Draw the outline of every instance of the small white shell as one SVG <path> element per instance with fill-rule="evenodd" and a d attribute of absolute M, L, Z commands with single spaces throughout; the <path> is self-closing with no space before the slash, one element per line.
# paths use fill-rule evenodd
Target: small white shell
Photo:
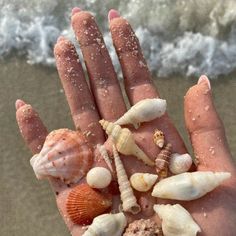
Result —
<path fill-rule="evenodd" d="M 106 188 L 110 183 L 112 179 L 112 177 L 110 171 L 103 167 L 94 167 L 88 172 L 86 178 L 87 182 L 90 187 L 99 189 L 104 188 Z"/>
<path fill-rule="evenodd" d="M 141 124 L 139 123 L 150 121 L 156 119 L 156 118 L 161 116 L 165 113 L 166 109 L 166 100 L 165 100 L 158 98 L 154 98 L 152 99 L 144 99 L 140 101 L 133 106 L 121 117 L 115 122 L 115 124 L 122 125 L 129 124 L 133 124 L 136 129 Z"/>
<path fill-rule="evenodd" d="M 130 178 L 130 182 L 132 187 L 136 190 L 141 192 L 145 192 L 151 189 L 152 187 L 156 181 L 158 177 L 158 175 L 151 174 L 147 173 L 134 173 Z"/>
<path fill-rule="evenodd" d="M 102 157 L 111 171 L 111 172 L 115 172 L 114 171 L 112 167 L 111 161 L 108 154 L 106 149 L 104 145 L 98 144 L 97 146 L 98 150 L 100 153 Z"/>
<path fill-rule="evenodd" d="M 115 214 L 105 214 L 98 216 L 95 219 L 94 217 L 93 223 L 89 226 L 87 230 L 82 236 L 121 236 L 127 224 L 127 221 L 125 215 L 122 213 L 119 213 Z"/>
<path fill-rule="evenodd" d="M 170 158 L 169 167 L 170 171 L 174 174 L 178 174 L 186 172 L 189 170 L 192 164 L 192 160 L 191 156 L 187 153 L 183 154 L 173 153 Z"/>
<path fill-rule="evenodd" d="M 200 228 L 192 218 L 188 211 L 180 205 L 178 204 L 173 205 L 167 204 L 169 205 L 154 205 L 154 210 L 162 220 L 162 230 L 164 234 L 164 236 L 196 236 L 198 232 L 202 232 Z"/>
<path fill-rule="evenodd" d="M 203 196 L 214 189 L 218 186 L 225 180 L 231 177 L 231 174 L 228 172 L 210 172 L 198 171 L 193 173 L 188 172 L 177 175 L 163 179 L 155 185 L 154 190 L 153 188 L 152 196 L 161 198 L 179 200 L 183 200 L 187 201 L 197 199 Z"/>

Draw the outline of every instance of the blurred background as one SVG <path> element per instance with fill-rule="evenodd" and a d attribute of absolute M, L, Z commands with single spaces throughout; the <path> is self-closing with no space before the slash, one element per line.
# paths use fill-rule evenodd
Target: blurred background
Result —
<path fill-rule="evenodd" d="M 57 210 L 49 184 L 45 181 L 37 181 L 29 163 L 31 154 L 25 146 L 18 130 L 15 119 L 15 99 L 20 98 L 33 105 L 40 115 L 49 130 L 66 127 L 73 129 L 73 125 L 68 107 L 58 77 L 53 56 L 53 46 L 58 36 L 63 35 L 75 42 L 70 25 L 70 13 L 73 6 L 78 6 L 93 13 L 102 31 L 117 72 L 122 82 L 122 77 L 117 59 L 113 48 L 108 29 L 107 14 L 110 8 L 114 8 L 119 10 L 122 16 L 128 19 L 136 31 L 156 84 L 163 98 L 167 99 L 169 114 L 192 152 L 184 125 L 183 112 L 183 97 L 190 86 L 196 83 L 199 75 L 204 74 L 208 75 L 211 80 L 215 104 L 225 126 L 230 148 L 236 161 L 236 36 L 236 2 L 232 0 L 194 0 L 190 1 L 152 0 L 147 1 L 135 0 L 122 1 L 114 0 L 76 0 L 49 0 L 0 0 L 0 117 L 1 134 L 0 139 L 1 144 L 0 173 L 0 216 L 1 220 L 0 235 L 5 236 L 21 235 L 30 236 L 38 236 L 51 235 L 64 236 L 69 234 Z"/>

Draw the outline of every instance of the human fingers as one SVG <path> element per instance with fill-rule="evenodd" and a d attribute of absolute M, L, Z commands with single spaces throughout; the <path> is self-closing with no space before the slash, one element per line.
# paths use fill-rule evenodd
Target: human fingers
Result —
<path fill-rule="evenodd" d="M 104 136 L 103 132 L 99 123 L 100 118 L 94 100 L 90 91 L 87 84 L 83 70 L 74 46 L 71 42 L 63 37 L 60 37 L 57 42 L 54 48 L 54 54 L 56 59 L 57 69 L 62 83 L 69 106 L 71 111 L 72 116 L 76 129 L 80 129 L 87 138 L 89 142 L 95 145 L 104 142 Z"/>
<path fill-rule="evenodd" d="M 83 54 L 84 59 L 88 74 L 92 92 L 93 92 L 100 115 L 105 119 L 110 121 L 115 120 L 122 115 L 126 111 L 126 107 L 123 99 L 121 91 L 112 62 L 107 49 L 104 42 L 102 35 L 97 25 L 93 16 L 89 13 L 85 11 L 73 10 L 71 22 L 77 39 L 80 45 L 81 50 Z"/>

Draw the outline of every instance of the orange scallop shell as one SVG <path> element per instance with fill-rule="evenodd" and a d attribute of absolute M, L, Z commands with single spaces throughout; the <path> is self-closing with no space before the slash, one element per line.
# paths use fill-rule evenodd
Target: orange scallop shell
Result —
<path fill-rule="evenodd" d="M 68 215 L 72 222 L 76 224 L 85 225 L 90 224 L 95 217 L 103 213 L 110 208 L 112 204 L 112 200 L 110 195 L 105 195 L 93 189 L 87 184 L 82 184 L 73 188 L 69 194 L 67 199 L 66 206 L 67 211 Z"/>

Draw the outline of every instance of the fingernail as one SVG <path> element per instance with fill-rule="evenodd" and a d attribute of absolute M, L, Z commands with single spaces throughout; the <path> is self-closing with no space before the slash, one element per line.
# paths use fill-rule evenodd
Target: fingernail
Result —
<path fill-rule="evenodd" d="M 209 88 L 210 89 L 211 89 L 211 85 L 209 80 L 206 75 L 202 75 L 199 79 L 197 84 L 203 83 L 204 82 L 205 84 L 206 82 Z"/>
<path fill-rule="evenodd" d="M 121 17 L 120 16 L 119 12 L 113 9 L 111 9 L 108 14 L 108 18 L 109 22 L 115 18 Z"/>
<path fill-rule="evenodd" d="M 17 111 L 18 109 L 26 104 L 23 100 L 17 99 L 15 103 L 15 107 Z"/>
<path fill-rule="evenodd" d="M 77 13 L 81 11 L 82 10 L 78 7 L 74 7 L 71 12 L 71 14 L 72 16 Z"/>
<path fill-rule="evenodd" d="M 65 39 L 63 36 L 59 36 L 57 40 L 57 43 Z"/>

